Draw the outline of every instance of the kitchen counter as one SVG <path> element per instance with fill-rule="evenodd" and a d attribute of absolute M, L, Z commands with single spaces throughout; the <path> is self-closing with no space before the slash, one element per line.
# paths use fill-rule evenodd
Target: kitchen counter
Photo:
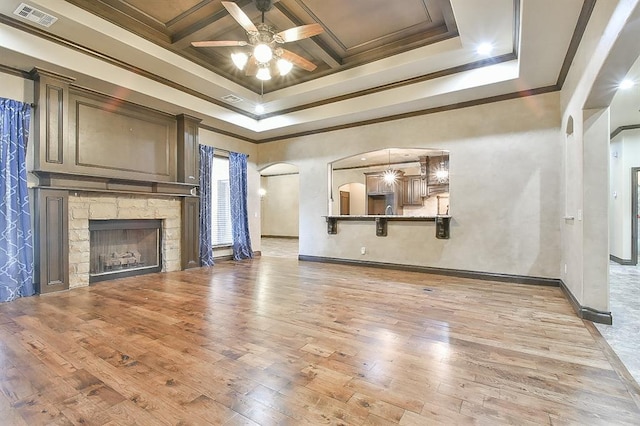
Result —
<path fill-rule="evenodd" d="M 328 219 L 343 220 L 360 220 L 364 221 L 371 220 L 375 220 L 381 218 L 388 220 L 397 221 L 434 221 L 438 217 L 452 217 L 447 215 L 431 216 L 414 216 L 392 215 L 330 215 L 326 216 L 322 216 Z"/>

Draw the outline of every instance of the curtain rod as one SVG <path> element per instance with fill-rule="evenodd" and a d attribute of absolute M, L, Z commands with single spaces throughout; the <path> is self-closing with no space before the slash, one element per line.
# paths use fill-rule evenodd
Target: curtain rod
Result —
<path fill-rule="evenodd" d="M 227 153 L 231 153 L 235 151 L 231 151 L 221 148 L 212 147 L 214 148 L 214 152 L 217 151 L 222 151 Z M 247 157 L 248 159 L 250 156 L 249 154 L 245 154 Z"/>

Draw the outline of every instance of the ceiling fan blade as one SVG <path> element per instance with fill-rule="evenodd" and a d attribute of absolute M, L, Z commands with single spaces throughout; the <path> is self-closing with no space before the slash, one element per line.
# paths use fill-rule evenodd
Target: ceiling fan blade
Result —
<path fill-rule="evenodd" d="M 282 31 L 277 34 L 285 43 L 299 40 L 311 37 L 324 32 L 324 30 L 320 24 L 315 23 L 296 27 L 286 30 Z"/>
<path fill-rule="evenodd" d="M 313 71 L 318 67 L 308 60 L 294 53 L 284 49 L 282 49 L 281 57 L 289 61 L 295 65 L 308 71 Z"/>
<path fill-rule="evenodd" d="M 194 47 L 217 47 L 238 46 L 245 46 L 249 44 L 245 41 L 195 41 L 190 44 Z"/>
<path fill-rule="evenodd" d="M 236 3 L 227 1 L 221 1 L 222 4 L 233 18 L 248 32 L 253 32 L 257 33 L 258 31 L 257 27 L 254 25 L 250 19 L 242 10 Z"/>
<path fill-rule="evenodd" d="M 254 56 L 251 56 L 248 61 L 247 66 L 246 64 L 245 75 L 248 76 L 254 76 L 257 74 L 258 68 L 258 63 Z"/>

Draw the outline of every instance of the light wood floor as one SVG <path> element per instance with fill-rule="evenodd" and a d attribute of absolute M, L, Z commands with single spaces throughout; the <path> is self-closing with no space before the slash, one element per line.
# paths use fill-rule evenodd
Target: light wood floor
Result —
<path fill-rule="evenodd" d="M 637 389 L 616 372 L 616 365 L 594 326 L 577 318 L 558 288 L 516 285 L 350 266 L 313 263 L 275 257 L 264 257 L 244 262 L 220 262 L 214 267 L 105 282 L 87 288 L 0 304 L 0 423 L 15 425 L 66 424 L 152 425 L 257 424 L 405 424 L 409 425 L 454 424 L 550 424 L 609 425 L 640 424 Z"/>

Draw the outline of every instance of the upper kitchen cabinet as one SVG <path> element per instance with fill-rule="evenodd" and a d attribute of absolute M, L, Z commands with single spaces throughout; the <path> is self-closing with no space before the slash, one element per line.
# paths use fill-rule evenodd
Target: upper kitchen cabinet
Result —
<path fill-rule="evenodd" d="M 426 191 L 427 185 L 426 178 L 423 178 L 419 175 L 410 175 L 404 177 L 402 182 L 403 186 L 403 195 L 402 202 L 403 206 L 423 206 L 423 199 L 426 195 Z"/>

